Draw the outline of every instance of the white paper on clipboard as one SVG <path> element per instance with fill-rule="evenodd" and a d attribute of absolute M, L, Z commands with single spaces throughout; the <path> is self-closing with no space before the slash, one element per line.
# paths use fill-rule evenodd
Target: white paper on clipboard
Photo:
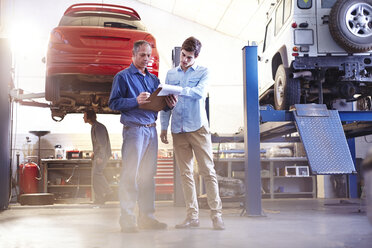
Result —
<path fill-rule="evenodd" d="M 178 95 L 180 94 L 183 88 L 179 86 L 172 85 L 166 84 L 160 84 L 159 87 L 161 90 L 158 94 L 158 96 Z"/>

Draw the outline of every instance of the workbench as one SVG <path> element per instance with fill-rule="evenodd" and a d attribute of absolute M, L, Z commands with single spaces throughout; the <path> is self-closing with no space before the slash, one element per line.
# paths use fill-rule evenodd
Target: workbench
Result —
<path fill-rule="evenodd" d="M 56 201 L 64 201 L 72 199 L 81 203 L 84 202 L 89 202 L 94 200 L 94 193 L 92 185 L 92 159 L 42 159 L 41 161 L 43 192 L 48 193 L 54 193 Z M 173 198 L 173 158 L 158 158 L 158 162 L 157 173 L 155 177 L 156 189 L 156 194 L 157 198 L 164 199 Z M 120 175 L 122 160 L 109 160 L 104 172 L 104 174 L 110 186 L 114 191 L 114 195 L 118 196 L 118 187 L 120 179 Z M 116 197 L 110 200 L 118 200 L 118 198 Z"/>

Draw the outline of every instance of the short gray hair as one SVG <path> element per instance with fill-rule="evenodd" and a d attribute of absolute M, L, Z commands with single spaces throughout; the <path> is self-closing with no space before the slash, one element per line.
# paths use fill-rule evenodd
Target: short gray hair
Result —
<path fill-rule="evenodd" d="M 132 51 L 133 55 L 136 55 L 137 54 L 139 49 L 142 45 L 146 45 L 150 46 L 151 49 L 151 44 L 148 42 L 144 40 L 139 40 L 134 43 Z"/>

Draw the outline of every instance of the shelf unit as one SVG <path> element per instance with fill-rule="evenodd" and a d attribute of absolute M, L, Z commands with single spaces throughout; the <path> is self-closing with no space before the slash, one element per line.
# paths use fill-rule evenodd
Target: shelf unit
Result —
<path fill-rule="evenodd" d="M 41 162 L 43 174 L 43 192 L 48 193 L 53 193 L 56 200 L 77 199 L 81 202 L 89 202 L 95 199 L 94 198 L 91 173 L 92 161 L 89 159 L 71 159 L 67 160 L 57 159 L 43 159 Z M 156 191 L 156 195 L 158 199 L 168 199 L 173 197 L 173 158 L 159 158 L 158 161 L 157 173 L 155 177 Z M 118 187 L 120 179 L 121 164 L 121 160 L 109 160 L 109 161 L 104 171 L 105 176 L 110 186 L 114 191 L 114 196 L 118 196 Z M 118 200 L 118 198 L 116 197 L 110 200 Z"/>
<path fill-rule="evenodd" d="M 56 201 L 66 202 L 70 199 L 74 199 L 80 202 L 89 202 L 95 199 L 92 186 L 92 178 L 91 173 L 92 161 L 89 159 L 42 159 L 43 181 L 43 191 L 46 193 L 54 193 Z M 104 171 L 104 174 L 111 188 L 116 192 L 118 191 L 118 182 L 120 173 L 121 161 L 119 160 L 110 160 L 107 165 Z M 111 200 L 118 200 L 116 198 Z"/>
<path fill-rule="evenodd" d="M 316 176 L 311 175 L 305 176 L 286 176 L 283 174 L 286 166 L 308 166 L 307 157 L 274 157 L 272 158 L 261 158 L 261 186 L 262 198 L 268 198 L 272 199 L 279 198 L 316 198 L 317 194 L 316 189 Z M 244 165 L 245 161 L 244 158 L 222 158 L 218 159 L 215 159 L 215 164 L 218 166 L 222 165 L 226 167 L 227 177 L 239 178 L 244 180 Z"/>
<path fill-rule="evenodd" d="M 269 171 L 269 177 L 262 177 L 262 194 L 263 198 L 290 198 L 294 197 L 309 198 L 316 198 L 316 176 L 309 175 L 297 176 L 289 176 L 285 175 L 285 166 L 308 166 L 308 162 L 306 157 L 277 157 L 275 158 L 261 158 L 261 165 L 262 171 L 265 170 Z"/>

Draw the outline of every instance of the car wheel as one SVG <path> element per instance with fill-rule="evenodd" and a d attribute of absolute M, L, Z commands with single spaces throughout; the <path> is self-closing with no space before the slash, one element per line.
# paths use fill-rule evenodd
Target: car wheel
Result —
<path fill-rule="evenodd" d="M 301 91 L 301 87 L 300 80 L 289 77 L 288 69 L 285 69 L 283 65 L 280 65 L 276 71 L 274 87 L 274 97 L 275 109 L 280 110 L 288 110 L 290 106 L 296 104 L 300 103 Z"/>
<path fill-rule="evenodd" d="M 59 81 L 57 80 L 52 80 L 49 78 L 46 79 L 45 92 L 45 99 L 48 101 L 54 102 L 58 102 L 60 99 L 60 92 Z"/>
<path fill-rule="evenodd" d="M 372 109 L 371 107 L 372 105 L 371 97 L 367 96 L 365 97 L 359 98 L 357 101 L 357 109 L 360 110 L 367 110 L 367 111 Z"/>
<path fill-rule="evenodd" d="M 329 26 L 330 32 L 334 40 L 343 48 L 348 52 L 352 53 L 355 52 L 363 52 L 372 50 L 372 0 L 338 0 L 331 10 L 329 20 Z"/>

